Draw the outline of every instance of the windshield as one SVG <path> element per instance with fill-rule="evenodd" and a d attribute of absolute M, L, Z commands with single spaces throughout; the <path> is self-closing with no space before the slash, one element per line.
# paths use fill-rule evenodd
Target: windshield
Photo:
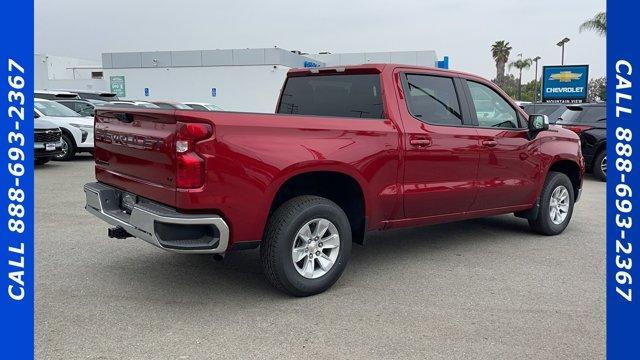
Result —
<path fill-rule="evenodd" d="M 74 111 L 58 103 L 51 101 L 34 101 L 34 107 L 39 111 L 46 116 L 63 117 L 81 117 L 81 115 Z"/>

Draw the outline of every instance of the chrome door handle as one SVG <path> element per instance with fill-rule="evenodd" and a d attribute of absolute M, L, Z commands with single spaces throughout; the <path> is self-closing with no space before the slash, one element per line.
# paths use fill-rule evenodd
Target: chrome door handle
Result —
<path fill-rule="evenodd" d="M 417 138 L 419 139 L 410 139 L 409 144 L 416 147 L 426 147 L 430 146 L 432 142 L 431 141 L 430 139 L 423 139 Z"/>
<path fill-rule="evenodd" d="M 482 143 L 483 146 L 490 147 L 495 147 L 497 145 L 497 141 L 493 140 L 483 140 Z"/>

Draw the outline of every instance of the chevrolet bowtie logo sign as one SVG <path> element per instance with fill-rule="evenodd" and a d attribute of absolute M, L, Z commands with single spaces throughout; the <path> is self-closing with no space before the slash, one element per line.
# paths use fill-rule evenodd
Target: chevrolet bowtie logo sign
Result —
<path fill-rule="evenodd" d="M 560 82 L 570 82 L 575 80 L 579 80 L 582 76 L 584 74 L 578 73 L 573 73 L 570 71 L 564 71 L 550 75 L 550 80 L 556 80 Z"/>

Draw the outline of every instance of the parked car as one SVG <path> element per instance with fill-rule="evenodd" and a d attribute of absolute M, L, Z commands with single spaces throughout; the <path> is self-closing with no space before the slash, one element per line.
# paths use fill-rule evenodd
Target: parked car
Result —
<path fill-rule="evenodd" d="M 159 106 L 149 102 L 143 101 L 133 101 L 123 100 L 120 100 L 116 101 L 112 101 L 104 104 L 101 106 L 115 107 L 113 106 L 120 107 L 139 107 L 153 109 L 160 109 L 160 107 Z"/>
<path fill-rule="evenodd" d="M 588 104 L 569 105 L 557 123 L 563 127 L 572 131 L 579 135 L 581 142 L 582 150 L 587 170 L 593 172 L 594 176 L 602 181 L 606 181 L 607 160 L 606 143 L 606 108 L 605 103 L 586 103 Z"/>
<path fill-rule="evenodd" d="M 192 108 L 184 104 L 178 102 L 168 101 L 152 101 L 152 103 L 158 106 L 163 109 L 176 109 L 187 110 L 192 109 Z"/>
<path fill-rule="evenodd" d="M 36 99 L 59 100 L 57 99 L 80 99 L 79 95 L 75 93 L 67 91 L 49 90 L 37 90 L 33 92 Z"/>
<path fill-rule="evenodd" d="M 93 153 L 94 146 L 93 129 L 93 118 L 83 116 L 64 106 L 54 101 L 42 99 L 34 99 L 34 109 L 35 117 L 41 119 L 50 121 L 61 129 L 62 133 L 61 139 L 62 145 L 62 152 L 54 157 L 55 160 L 70 160 L 74 158 L 76 153 L 83 152 Z"/>
<path fill-rule="evenodd" d="M 85 100 L 97 100 L 106 102 L 119 100 L 118 96 L 114 93 L 103 91 L 78 90 L 77 90 L 65 90 L 71 92 L 78 94 L 79 98 Z M 64 90 L 58 90 L 61 91 L 66 91 Z"/>
<path fill-rule="evenodd" d="M 62 133 L 59 127 L 49 121 L 37 117 L 34 121 L 34 156 L 36 165 L 41 165 L 50 161 L 53 157 L 62 153 L 62 146 L 61 137 Z"/>
<path fill-rule="evenodd" d="M 523 107 L 524 111 L 528 114 L 540 114 L 547 115 L 551 124 L 555 124 L 560 118 L 566 110 L 566 105 L 559 103 L 537 103 L 535 104 L 528 104 Z"/>
<path fill-rule="evenodd" d="M 95 171 L 97 182 L 85 184 L 86 210 L 113 226 L 108 235 L 116 238 L 137 237 L 170 252 L 218 254 L 260 246 L 261 264 L 268 280 L 277 288 L 295 296 L 306 296 L 324 291 L 337 281 L 349 261 L 352 241 L 363 243 L 369 232 L 510 213 L 527 219 L 533 231 L 546 235 L 560 234 L 568 225 L 581 191 L 584 166 L 577 134 L 556 126 L 550 129 L 545 115 L 527 115 L 498 87 L 488 80 L 469 74 L 433 68 L 390 64 L 370 64 L 337 68 L 292 69 L 288 73 L 275 114 L 181 110 L 97 109 Z"/>
<path fill-rule="evenodd" d="M 195 110 L 208 111 L 222 111 L 224 110 L 220 107 L 216 105 L 208 103 L 196 102 L 185 102 L 184 104 Z"/>
<path fill-rule="evenodd" d="M 103 104 L 107 102 L 99 101 L 99 102 L 83 100 L 71 99 L 73 100 L 54 100 L 57 102 L 65 106 L 81 115 L 81 116 L 92 117 L 94 116 L 95 109 L 99 104 Z"/>

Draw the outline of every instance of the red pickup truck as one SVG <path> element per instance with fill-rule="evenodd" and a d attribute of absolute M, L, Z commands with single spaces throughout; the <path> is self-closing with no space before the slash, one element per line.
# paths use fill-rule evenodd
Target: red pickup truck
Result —
<path fill-rule="evenodd" d="M 544 235 L 559 234 L 568 224 L 581 191 L 584 165 L 577 134 L 557 126 L 550 126 L 545 115 L 527 115 L 493 83 L 471 74 L 430 68 L 388 64 L 371 64 L 338 68 L 293 69 L 288 73 L 275 114 L 120 108 L 97 109 L 95 117 L 95 169 L 97 182 L 85 184 L 86 210 L 112 225 L 108 236 L 118 238 L 137 237 L 163 249 L 182 253 L 209 253 L 222 255 L 232 250 L 260 247 L 261 260 L 267 279 L 278 289 L 299 297 L 326 291 L 341 275 L 349 259 L 352 242 L 363 243 L 368 232 L 511 213 L 528 220 L 532 229 Z"/>

